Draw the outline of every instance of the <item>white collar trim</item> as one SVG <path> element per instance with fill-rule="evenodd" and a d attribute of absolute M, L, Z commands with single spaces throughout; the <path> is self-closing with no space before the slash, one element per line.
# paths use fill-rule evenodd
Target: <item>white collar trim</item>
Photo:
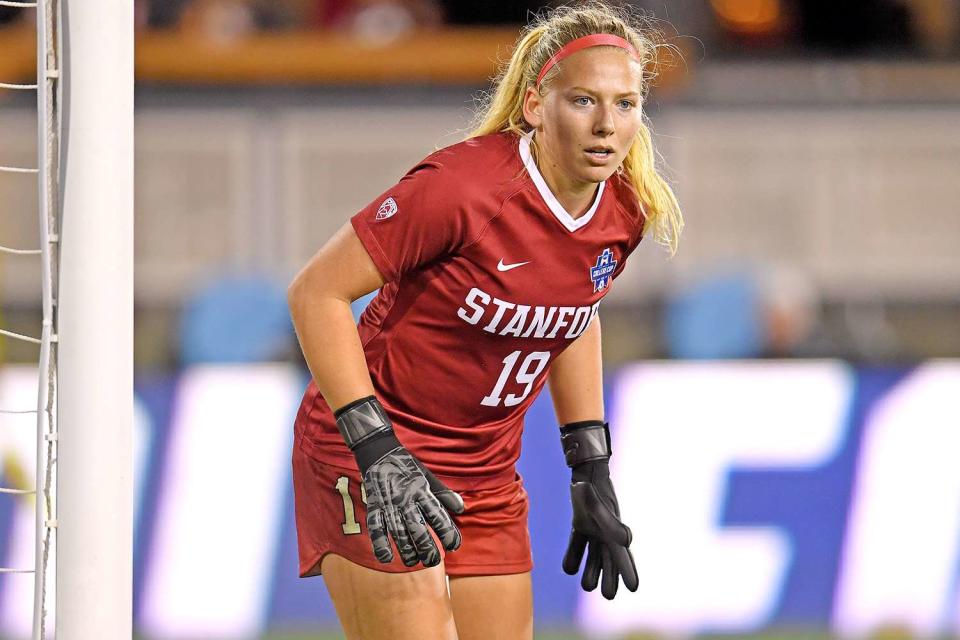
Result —
<path fill-rule="evenodd" d="M 605 187 L 605 181 L 600 182 L 593 203 L 587 212 L 578 218 L 574 218 L 561 204 L 548 186 L 538 168 L 530 150 L 530 146 L 534 131 L 532 131 L 520 137 L 519 151 L 522 162 L 536 187 L 548 207 L 557 219 L 571 232 L 576 231 L 589 223 L 599 206 Z"/>

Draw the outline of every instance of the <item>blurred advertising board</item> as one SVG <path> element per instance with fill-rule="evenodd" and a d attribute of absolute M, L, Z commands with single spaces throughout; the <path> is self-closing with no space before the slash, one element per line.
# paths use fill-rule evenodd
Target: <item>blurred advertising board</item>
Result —
<path fill-rule="evenodd" d="M 579 579 L 564 575 L 559 567 L 569 531 L 568 472 L 562 460 L 551 403 L 545 392 L 528 413 L 520 470 L 531 498 L 530 526 L 534 552 L 534 590 L 538 625 L 579 627 L 613 637 L 632 630 L 679 637 L 702 633 L 741 634 L 775 628 L 818 628 L 854 637 L 894 623 L 925 635 L 960 631 L 960 362 L 941 360 L 906 368 L 857 368 L 838 361 L 638 363 L 611 373 L 606 384 L 607 409 L 613 432 L 613 473 L 624 519 L 634 531 L 633 549 L 641 579 L 638 593 L 623 592 L 613 601 L 579 591 Z M 271 630 L 328 627 L 336 623 L 321 578 L 297 579 L 289 462 L 293 417 L 306 381 L 305 372 L 288 365 L 193 366 L 174 375 L 140 376 L 137 381 L 135 571 L 134 600 L 137 631 L 149 638 L 241 638 Z M 35 439 L 32 415 L 0 415 L 0 471 L 3 485 L 33 484 Z M 19 496 L 0 495 L 0 566 L 32 567 L 33 501 Z M 33 584 L 30 576 L 0 576 L 0 637 L 29 636 Z M 0 367 L 0 409 L 35 406 L 37 374 L 29 367 Z"/>

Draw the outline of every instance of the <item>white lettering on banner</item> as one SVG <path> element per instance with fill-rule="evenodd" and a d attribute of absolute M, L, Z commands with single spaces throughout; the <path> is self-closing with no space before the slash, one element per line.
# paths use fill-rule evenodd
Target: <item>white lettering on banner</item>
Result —
<path fill-rule="evenodd" d="M 0 474 L 7 484 L 19 488 L 34 489 L 36 481 L 36 413 L 23 414 L 0 414 Z M 30 636 L 33 614 L 34 584 L 33 577 L 28 574 L 5 576 L 5 584 L 0 590 L 0 638 L 25 638 Z M 35 497 L 31 496 L 0 496 L 0 500 L 12 500 L 14 504 L 11 538 L 7 541 L 0 540 L 0 550 L 7 548 L 7 555 L 0 554 L 0 566 L 28 569 L 34 569 L 35 543 Z M 0 369 L 0 409 L 17 410 L 35 409 L 37 402 L 38 372 L 36 366 L 5 366 Z M 135 399 L 133 445 L 135 520 L 142 502 L 148 456 L 151 444 L 150 417 L 143 404 Z M 51 564 L 56 552 L 55 540 L 50 552 Z M 60 423 L 65 425 L 64 416 L 60 416 Z"/>
<path fill-rule="evenodd" d="M 622 590 L 611 604 L 596 593 L 583 595 L 577 617 L 597 635 L 637 628 L 685 636 L 706 629 L 742 634 L 764 626 L 782 595 L 792 550 L 785 534 L 772 527 L 722 528 L 717 523 L 727 495 L 726 479 L 730 469 L 814 469 L 834 458 L 845 429 L 847 405 L 854 390 L 846 367 L 835 362 L 646 364 L 624 368 L 613 381 L 611 413 L 614 441 L 613 472 L 625 520 L 632 528 L 641 585 L 637 595 Z M 143 581 L 138 633 L 159 637 L 255 636 L 263 630 L 276 572 L 275 551 L 287 526 L 282 509 L 289 481 L 290 423 L 304 386 L 295 371 L 284 366 L 255 366 L 189 368 L 181 375 L 163 476 L 152 479 L 161 486 Z M 936 361 L 920 367 L 876 401 L 865 421 L 831 623 L 837 631 L 857 637 L 893 620 L 928 636 L 960 631 L 957 568 L 960 564 L 960 466 L 955 462 L 960 446 L 960 361 Z M 34 481 L 35 414 L 0 415 L 0 470 L 9 484 Z M 0 496 L 13 521 L 0 522 L 0 566 L 32 566 L 34 514 L 32 496 Z M 29 636 L 33 593 L 31 576 L 5 576 L 0 589 L 0 638 Z M 524 385 L 536 378 L 547 355 L 521 352 L 505 357 L 502 385 L 490 395 L 499 402 L 524 397 Z M 33 409 L 36 401 L 36 367 L 0 366 L 0 409 Z M 137 406 L 135 470 L 139 487 L 146 467 L 150 415 Z M 478 329 L 485 323 L 481 292 L 476 291 Z M 785 507 L 808 509 L 796 496 L 784 496 Z M 861 399 L 874 400 L 876 391 L 867 390 Z M 228 521 L 230 535 L 216 528 Z"/>
<path fill-rule="evenodd" d="M 245 366 L 205 366 L 188 369 L 180 378 L 163 481 L 164 491 L 158 506 L 154 542 L 146 573 L 140 623 L 144 635 L 166 638 L 253 637 L 261 633 L 265 625 L 275 567 L 276 551 L 288 484 L 293 415 L 303 387 L 294 366 L 267 364 Z"/>
<path fill-rule="evenodd" d="M 34 489 L 36 477 L 36 414 L 0 414 L 0 472 L 8 487 Z M 0 552 L 6 547 L 6 555 L 0 553 L 0 566 L 32 570 L 34 566 L 35 544 L 34 536 L 35 524 L 34 496 L 0 495 L 0 500 L 8 501 L 13 505 L 9 539 L 6 545 L 0 545 Z M 34 586 L 33 578 L 28 574 L 4 576 L 4 588 L 0 590 L 0 637 L 27 638 L 31 633 Z M 3 367 L 0 377 L 0 408 L 8 410 L 34 410 L 37 406 L 38 376 L 36 367 L 27 366 Z"/>
<path fill-rule="evenodd" d="M 612 457 L 612 471 L 624 521 L 633 527 L 634 538 L 632 546 L 641 579 L 637 595 L 625 593 L 606 602 L 598 592 L 583 595 L 578 616 L 581 627 L 595 633 L 620 633 L 634 628 L 688 636 L 705 630 L 733 633 L 753 631 L 769 618 L 791 557 L 790 540 L 774 527 L 718 528 L 718 516 L 725 497 L 726 475 L 735 467 L 772 468 L 809 467 L 829 460 L 841 444 L 853 378 L 845 365 L 831 362 L 796 363 L 646 364 L 623 368 L 615 383 L 615 405 L 612 417 L 614 450 L 630 454 Z"/>
<path fill-rule="evenodd" d="M 960 383 L 960 369 L 955 364 L 931 363 L 918 369 L 877 404 L 867 422 L 853 496 L 834 611 L 834 627 L 842 633 L 862 637 L 887 624 L 906 625 L 920 637 L 932 637 L 960 629 L 960 621 L 947 619 L 951 610 L 960 539 L 960 405 L 957 400 Z"/>

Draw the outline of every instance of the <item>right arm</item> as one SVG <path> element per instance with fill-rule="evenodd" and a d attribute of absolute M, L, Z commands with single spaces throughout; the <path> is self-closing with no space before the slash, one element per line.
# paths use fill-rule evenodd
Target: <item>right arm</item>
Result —
<path fill-rule="evenodd" d="M 319 391 L 335 414 L 338 428 L 356 459 L 367 495 L 367 526 L 375 555 L 381 562 L 388 563 L 394 560 L 389 538 L 393 538 L 404 564 L 411 567 L 420 562 L 429 567 L 440 563 L 440 554 L 427 528 L 431 526 L 446 549 L 453 551 L 461 545 L 460 533 L 447 512 L 462 513 L 464 506 L 460 496 L 448 488 L 406 450 L 397 439 L 385 410 L 376 399 L 364 352 L 350 307 L 351 302 L 383 285 L 384 279 L 351 225 L 347 223 L 328 241 L 295 278 L 288 290 L 288 300 L 292 318 L 305 359 Z"/>
<path fill-rule="evenodd" d="M 288 301 L 293 322 L 307 365 L 321 394 L 333 411 L 359 398 L 375 394 L 362 347 L 350 306 L 351 302 L 382 286 L 385 282 L 349 221 L 318 251 L 297 275 L 288 289 Z"/>

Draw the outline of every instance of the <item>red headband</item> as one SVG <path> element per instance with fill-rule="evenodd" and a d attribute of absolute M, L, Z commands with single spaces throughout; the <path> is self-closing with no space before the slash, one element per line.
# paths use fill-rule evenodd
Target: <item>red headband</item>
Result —
<path fill-rule="evenodd" d="M 634 60 L 639 61 L 639 55 L 634 46 L 624 38 L 611 34 L 594 34 L 575 39 L 564 46 L 544 64 L 538 75 L 535 86 L 539 87 L 542 80 L 552 67 L 565 58 L 586 48 L 597 46 L 614 46 L 625 50 Z"/>

